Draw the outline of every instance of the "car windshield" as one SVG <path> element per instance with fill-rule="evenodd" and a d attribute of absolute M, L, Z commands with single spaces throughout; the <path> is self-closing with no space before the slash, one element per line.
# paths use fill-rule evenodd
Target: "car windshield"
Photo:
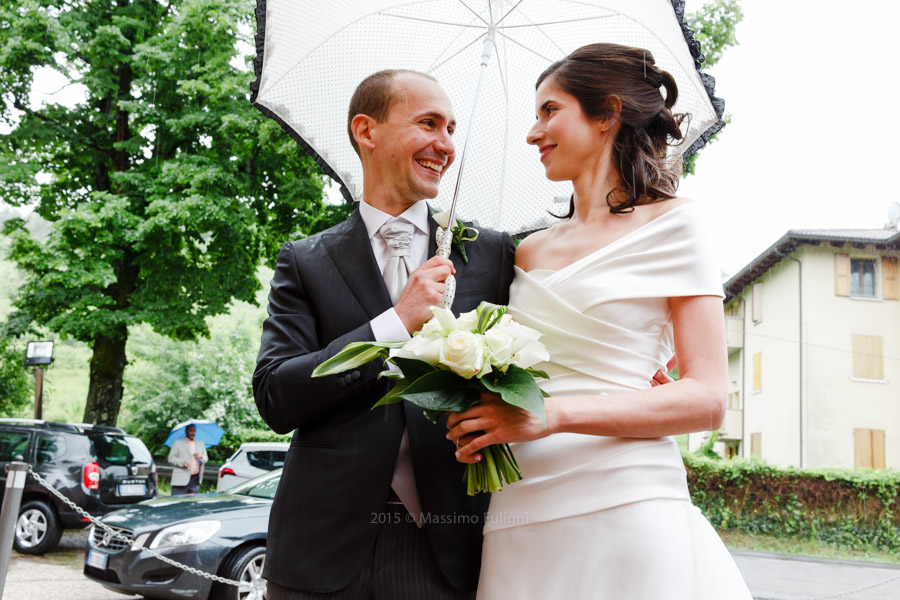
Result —
<path fill-rule="evenodd" d="M 275 494 L 280 480 L 281 473 L 281 469 L 250 480 L 231 489 L 228 493 L 239 495 L 268 499 L 274 499 Z"/>
<path fill-rule="evenodd" d="M 137 438 L 131 436 L 113 435 L 104 434 L 92 436 L 97 456 L 101 460 L 114 465 L 130 465 L 136 463 L 152 463 L 152 457 L 143 442 Z"/>

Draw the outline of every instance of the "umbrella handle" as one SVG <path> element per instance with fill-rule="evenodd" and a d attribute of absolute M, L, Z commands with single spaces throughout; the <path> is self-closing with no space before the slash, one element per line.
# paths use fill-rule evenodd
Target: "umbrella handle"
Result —
<path fill-rule="evenodd" d="M 451 273 L 445 281 L 445 289 L 440 304 L 440 308 L 451 308 L 452 305 L 455 299 L 456 287 L 456 282 L 455 278 Z"/>
<path fill-rule="evenodd" d="M 448 229 L 446 232 L 440 227 L 437 228 L 437 250 L 436 255 L 449 259 L 453 234 L 452 229 Z M 440 304 L 440 308 L 450 308 L 455 300 L 456 284 L 455 278 L 452 274 L 447 277 L 443 294 Z"/>

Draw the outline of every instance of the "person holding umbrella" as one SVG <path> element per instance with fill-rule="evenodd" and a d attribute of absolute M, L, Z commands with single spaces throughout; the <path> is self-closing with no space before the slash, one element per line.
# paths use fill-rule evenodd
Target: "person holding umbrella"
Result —
<path fill-rule="evenodd" d="M 468 497 L 461 482 L 465 467 L 454 460 L 452 443 L 413 405 L 395 404 L 376 411 L 369 410 L 389 388 L 388 380 L 377 378 L 384 366 L 372 363 L 348 373 L 312 379 L 313 369 L 353 341 L 409 339 L 432 315 L 428 307 L 440 303 L 446 278 L 452 273 L 458 274 L 454 313 L 474 310 L 482 300 L 505 305 L 512 276 L 514 245 L 510 236 L 481 228 L 479 238 L 466 244 L 467 262 L 455 251 L 449 259 L 436 257 L 436 224 L 424 199 L 437 197 L 440 180 L 456 156 L 452 136 L 456 122 L 449 99 L 433 77 L 412 71 L 381 71 L 362 80 L 351 99 L 347 122 L 350 141 L 359 156 L 363 171 L 363 199 L 347 220 L 329 230 L 282 246 L 273 277 L 253 386 L 259 413 L 275 432 L 294 434 L 270 517 L 265 568 L 269 600 L 380 598 L 439 599 L 472 598 L 478 577 L 486 496 Z"/>
<path fill-rule="evenodd" d="M 208 455 L 204 442 L 196 438 L 196 425 L 191 423 L 184 426 L 184 437 L 172 440 L 168 461 L 173 467 L 171 482 L 172 486 L 172 495 L 196 494 L 199 490 L 199 485 L 203 476 L 204 466 L 208 461 Z"/>
<path fill-rule="evenodd" d="M 671 74 L 656 67 L 652 53 L 644 49 L 612 44 L 591 44 L 550 65 L 538 79 L 535 104 L 536 121 L 526 139 L 536 149 L 549 180 L 572 182 L 574 193 L 563 222 L 527 238 L 518 248 L 509 312 L 519 322 L 540 331 L 552 358 L 535 366 L 551 376 L 538 382 L 546 393 L 546 427 L 530 413 L 485 394 L 473 408 L 450 416 L 448 438 L 463 441 L 456 453 L 461 462 L 474 462 L 481 447 L 510 442 L 525 477 L 492 497 L 486 528 L 478 599 L 613 598 L 620 600 L 750 600 L 751 596 L 725 546 L 689 497 L 685 471 L 674 434 L 715 430 L 722 425 L 728 372 L 722 306 L 722 285 L 699 205 L 677 196 L 678 170 L 668 156 L 669 145 L 683 139 L 679 123 L 688 116 L 671 112 L 679 91 Z M 648 377 L 677 351 L 680 380 L 664 386 L 649 386 Z M 500 519 L 512 515 L 526 515 L 528 520 Z"/>

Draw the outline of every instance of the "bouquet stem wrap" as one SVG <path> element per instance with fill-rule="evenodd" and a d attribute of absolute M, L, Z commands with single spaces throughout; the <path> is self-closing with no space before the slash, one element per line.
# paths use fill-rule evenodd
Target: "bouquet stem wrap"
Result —
<path fill-rule="evenodd" d="M 421 407 L 430 421 L 436 424 L 444 412 L 464 412 L 479 400 L 483 392 L 495 392 L 506 402 L 534 414 L 545 424 L 544 395 L 534 377 L 547 377 L 546 373 L 532 368 L 536 364 L 550 359 L 546 347 L 538 341 L 540 333 L 514 321 L 506 312 L 506 306 L 482 302 L 476 310 L 455 317 L 448 308 L 431 307 L 433 317 L 408 342 L 353 342 L 315 369 L 312 376 L 320 377 L 344 372 L 379 358 L 393 366 L 379 375 L 397 380 L 395 386 L 372 407 L 406 401 Z M 508 485 L 523 478 L 511 449 L 506 443 L 483 448 L 481 462 L 466 466 L 464 478 L 468 495 L 500 491 L 505 481 Z"/>

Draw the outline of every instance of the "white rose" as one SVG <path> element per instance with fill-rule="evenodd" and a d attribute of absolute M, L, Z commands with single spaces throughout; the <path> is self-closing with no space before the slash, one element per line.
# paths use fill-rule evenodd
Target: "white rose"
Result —
<path fill-rule="evenodd" d="M 397 353 L 396 356 L 420 360 L 432 365 L 438 364 L 440 357 L 440 353 L 444 338 L 440 334 L 436 333 L 429 335 L 424 335 L 420 333 L 407 342 Z"/>
<path fill-rule="evenodd" d="M 533 341 L 528 343 L 513 355 L 512 363 L 523 369 L 531 367 L 538 363 L 547 361 L 551 358 L 546 347 L 540 342 Z"/>
<path fill-rule="evenodd" d="M 541 335 L 538 331 L 518 323 L 504 315 L 498 323 L 488 331 L 506 334 L 513 339 L 512 346 L 512 352 L 515 354 L 530 343 L 537 342 Z"/>
<path fill-rule="evenodd" d="M 452 371 L 464 378 L 469 379 L 476 375 L 482 375 L 490 370 L 490 364 L 485 368 L 483 343 L 479 336 L 467 331 L 453 331 L 443 341 L 440 352 L 440 363 L 446 366 Z"/>
<path fill-rule="evenodd" d="M 493 328 L 484 333 L 484 341 L 488 356 L 488 362 L 492 365 L 498 367 L 505 367 L 512 361 L 513 355 L 513 348 L 514 338 L 503 331 L 497 331 Z"/>
<path fill-rule="evenodd" d="M 444 212 L 437 213 L 433 215 L 433 218 L 436 223 L 445 230 L 448 228 L 450 213 L 450 211 L 442 211 Z"/>
<path fill-rule="evenodd" d="M 473 310 L 462 314 L 458 317 L 456 321 L 458 329 L 462 331 L 474 331 L 478 324 L 478 318 L 477 311 Z"/>

